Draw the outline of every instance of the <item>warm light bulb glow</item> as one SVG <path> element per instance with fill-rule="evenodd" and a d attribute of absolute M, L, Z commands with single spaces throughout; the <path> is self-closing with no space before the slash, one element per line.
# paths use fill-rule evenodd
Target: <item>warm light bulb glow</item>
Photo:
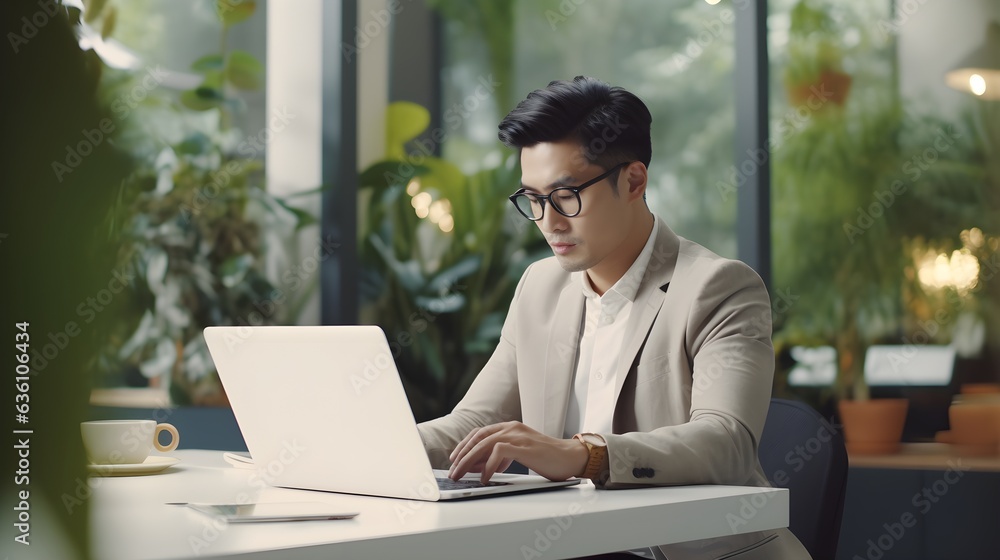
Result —
<path fill-rule="evenodd" d="M 433 223 L 437 223 L 447 214 L 447 210 L 445 205 L 442 200 L 438 200 L 431 204 L 429 211 L 429 218 Z"/>
<path fill-rule="evenodd" d="M 918 262 L 918 276 L 920 283 L 929 288 L 934 289 L 952 288 L 964 295 L 977 285 L 980 268 L 978 259 L 968 249 L 954 250 L 950 255 L 946 253 L 939 254 L 930 249 Z"/>
<path fill-rule="evenodd" d="M 704 0 L 710 5 L 715 5 L 719 3 L 721 1 L 719 0 Z"/>
<path fill-rule="evenodd" d="M 443 233 L 448 233 L 452 231 L 454 227 L 454 220 L 451 214 L 447 214 L 441 218 L 437 225 Z"/>
<path fill-rule="evenodd" d="M 419 207 L 414 210 L 417 216 L 417 217 L 422 219 L 427 217 L 430 210 L 426 207 Z"/>
<path fill-rule="evenodd" d="M 421 192 L 414 196 L 411 201 L 411 205 L 416 209 L 423 209 L 426 211 L 430 206 L 432 202 L 432 197 L 429 193 L 425 192 Z"/>
<path fill-rule="evenodd" d="M 441 199 L 434 202 L 430 206 L 428 216 L 431 222 L 437 224 L 441 231 L 447 233 L 453 230 L 454 224 L 453 216 L 451 214 L 452 208 L 450 202 L 446 199 Z"/>
<path fill-rule="evenodd" d="M 972 74 L 969 79 L 969 88 L 972 93 L 978 96 L 985 95 L 987 87 L 985 78 L 979 74 Z"/>
<path fill-rule="evenodd" d="M 413 178 L 408 184 L 406 188 L 406 193 L 412 197 L 419 193 L 421 186 L 420 182 L 418 178 Z"/>
<path fill-rule="evenodd" d="M 975 248 L 982 248 L 986 243 L 986 238 L 982 230 L 976 226 L 968 230 L 963 230 L 960 235 L 961 238 L 966 245 Z"/>

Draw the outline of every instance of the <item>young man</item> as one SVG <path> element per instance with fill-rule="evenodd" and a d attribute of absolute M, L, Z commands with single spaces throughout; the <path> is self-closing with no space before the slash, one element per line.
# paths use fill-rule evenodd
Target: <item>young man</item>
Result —
<path fill-rule="evenodd" d="M 549 479 L 588 477 L 601 489 L 687 484 L 769 485 L 757 459 L 757 446 L 769 404 L 773 371 L 769 296 L 758 275 L 742 262 L 725 259 L 677 235 L 648 210 L 644 198 L 651 155 L 649 110 L 634 94 L 583 76 L 532 92 L 500 124 L 499 140 L 520 150 L 523 183 L 511 199 L 523 216 L 537 225 L 556 254 L 527 268 L 517 288 L 496 350 L 453 413 L 418 426 L 434 467 L 449 468 L 452 478 L 479 471 L 484 482 L 516 461 Z M 659 547 L 669 559 L 730 557 L 779 559 L 810 558 L 807 552 L 787 529 Z"/>

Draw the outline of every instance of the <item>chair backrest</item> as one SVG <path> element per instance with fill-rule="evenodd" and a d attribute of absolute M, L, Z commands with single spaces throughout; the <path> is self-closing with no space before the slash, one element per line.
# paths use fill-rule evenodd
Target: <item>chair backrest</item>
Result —
<path fill-rule="evenodd" d="M 815 560 L 835 559 L 847 484 L 848 462 L 843 436 L 839 427 L 833 426 L 808 405 L 796 401 L 772 398 L 758 452 L 759 459 L 765 474 L 774 486 L 790 489 L 790 530 L 806 548 Z"/>

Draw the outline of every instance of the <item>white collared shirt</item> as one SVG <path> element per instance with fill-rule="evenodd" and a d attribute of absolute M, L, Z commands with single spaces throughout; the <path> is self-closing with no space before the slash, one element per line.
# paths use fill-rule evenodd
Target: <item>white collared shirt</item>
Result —
<path fill-rule="evenodd" d="M 568 406 L 563 437 L 569 438 L 578 433 L 611 433 L 617 372 L 624 341 L 625 330 L 638 289 L 650 259 L 658 229 L 658 220 L 654 219 L 654 225 L 645 246 L 625 274 L 602 296 L 596 295 L 586 271 L 581 275 L 583 293 L 586 298 L 585 311 L 586 320 L 581 337 L 573 390 Z"/>

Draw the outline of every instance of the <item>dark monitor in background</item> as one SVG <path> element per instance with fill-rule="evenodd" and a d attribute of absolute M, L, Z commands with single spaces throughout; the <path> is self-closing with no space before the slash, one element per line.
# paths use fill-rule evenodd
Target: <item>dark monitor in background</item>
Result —
<path fill-rule="evenodd" d="M 903 434 L 903 441 L 933 441 L 936 433 L 949 428 L 948 411 L 953 395 L 958 392 L 955 380 L 956 349 L 949 345 L 911 345 L 875 345 L 868 349 L 865 362 L 865 376 L 872 398 L 905 398 L 909 400 L 909 408 Z"/>
<path fill-rule="evenodd" d="M 909 407 L 903 435 L 903 441 L 933 441 L 936 432 L 948 429 L 948 410 L 953 396 L 960 391 L 955 364 L 963 362 L 956 355 L 955 347 L 942 345 L 875 345 L 868 348 L 865 361 L 865 376 L 872 398 L 905 398 L 909 400 Z M 788 386 L 807 391 L 833 386 L 837 373 L 837 352 L 832 346 L 818 347 L 793 347 L 789 353 L 796 362 L 788 374 Z"/>

